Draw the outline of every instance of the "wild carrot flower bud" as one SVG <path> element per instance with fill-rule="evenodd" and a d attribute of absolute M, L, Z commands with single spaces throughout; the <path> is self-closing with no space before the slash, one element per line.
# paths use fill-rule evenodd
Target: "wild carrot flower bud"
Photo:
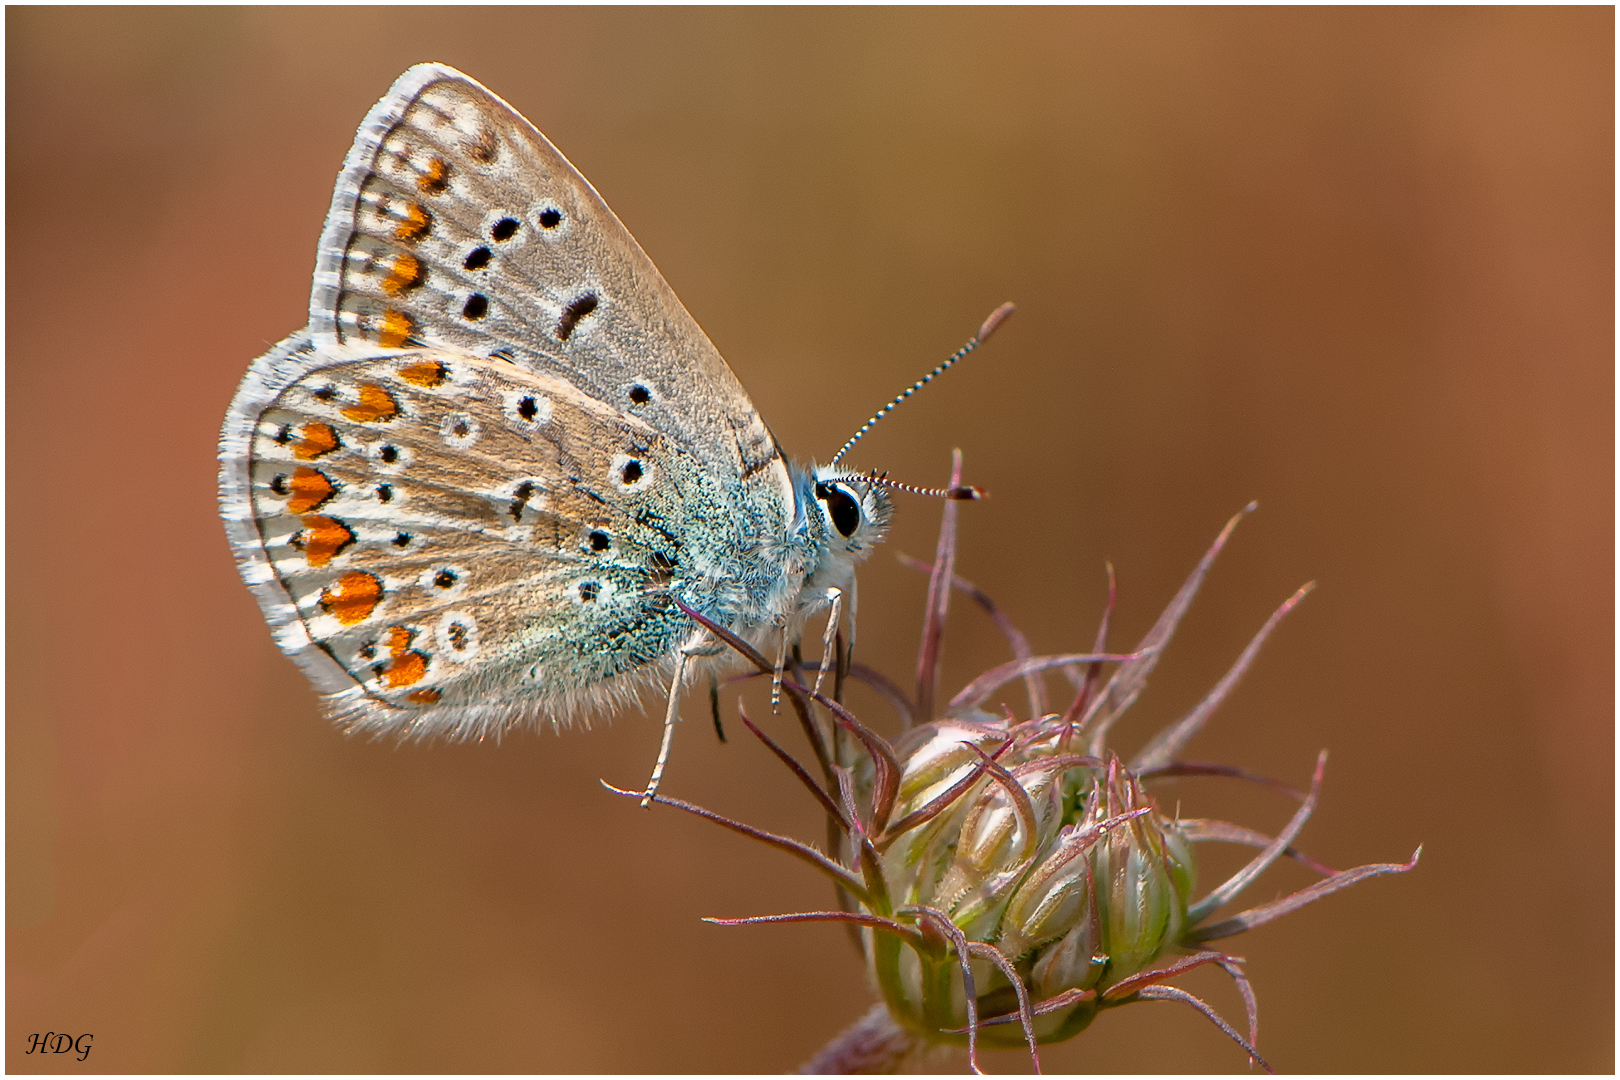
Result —
<path fill-rule="evenodd" d="M 1109 731 L 1137 696 L 1237 518 L 1233 519 L 1135 652 L 1115 656 L 1104 651 L 1113 589 L 1093 653 L 1036 657 L 1005 615 L 972 585 L 954 576 L 950 510 L 930 588 L 915 699 L 875 673 L 848 669 L 898 704 L 905 730 L 891 741 L 878 735 L 836 701 L 787 676 L 782 681 L 824 778 L 819 781 L 744 715 L 743 723 L 787 766 L 827 813 L 831 854 L 659 794 L 654 801 L 689 811 L 799 858 L 834 881 L 840 909 L 711 921 L 726 924 L 824 921 L 858 926 L 867 967 L 884 1004 L 810 1064 L 819 1071 L 871 1070 L 873 1047 L 898 1063 L 908 1047 L 965 1041 L 975 1069 L 977 1043 L 1027 1044 L 1039 1068 L 1038 1045 L 1073 1037 L 1105 1009 L 1144 1000 L 1174 1000 L 1197 1008 L 1258 1061 L 1254 997 L 1237 958 L 1206 948 L 1208 942 L 1235 935 L 1368 877 L 1409 870 L 1417 863 L 1374 864 L 1336 873 L 1291 847 L 1316 803 L 1326 758 L 1319 758 L 1308 795 L 1234 768 L 1179 761 L 1179 754 L 1241 677 L 1270 631 L 1310 588 L 1301 589 L 1274 614 L 1203 703 L 1153 738 L 1127 765 L 1108 746 Z M 1166 816 L 1146 786 L 1166 777 L 1213 775 L 1265 783 L 1299 798 L 1300 808 L 1276 838 L 1218 820 Z M 932 706 L 945 603 L 952 587 L 973 597 L 1005 631 L 1018 659 L 983 674 L 936 711 Z M 1203 963 L 1219 965 L 1237 982 L 1250 1015 L 1246 1040 L 1201 1001 L 1167 981 Z M 1285 855 L 1325 875 L 1317 885 L 1217 922 L 1210 917 Z M 1198 900 L 1193 846 L 1204 841 L 1242 844 L 1261 849 L 1245 868 Z M 998 689 L 1022 678 L 1029 692 L 1030 718 L 996 717 L 981 708 Z M 1078 688 L 1062 714 L 1047 711 L 1039 672 L 1068 668 Z M 774 666 L 734 633 L 682 605 L 689 617 L 769 674 Z M 1105 683 L 1099 673 L 1106 662 L 1119 665 Z"/>
<path fill-rule="evenodd" d="M 1091 790 L 1076 797 L 1084 808 L 1077 822 L 1067 825 L 1010 899 L 999 934 L 999 946 L 1010 958 L 1031 960 L 1035 993 L 1043 999 L 1070 990 L 1095 987 L 1106 971 L 1116 977 L 1137 971 L 1173 945 L 1185 920 L 1195 877 L 1190 848 L 1178 828 L 1162 814 L 1116 757 L 1110 757 L 1105 770 L 1091 770 Z"/>
<path fill-rule="evenodd" d="M 1101 821 L 1145 808 L 1148 812 L 1101 836 L 1092 854 L 1093 875 L 1102 886 L 1097 895 L 1102 917 L 1104 950 L 1115 973 L 1123 975 L 1141 970 L 1176 942 L 1185 921 L 1195 878 L 1191 850 L 1174 824 L 1164 818 L 1116 757 L 1110 759 L 1106 777 L 1097 778 L 1087 816 Z"/>
<path fill-rule="evenodd" d="M 1190 846 L 1172 821 L 1165 819 L 1133 775 L 1111 754 L 1106 762 L 1062 751 L 1064 740 L 1036 725 L 1010 726 L 948 719 L 914 729 L 895 743 L 902 769 L 900 813 L 917 813 L 956 787 L 962 789 L 931 822 L 890 847 L 883 862 L 893 895 L 938 909 L 969 941 L 995 945 L 1040 1001 L 1071 991 L 1085 991 L 1139 972 L 1174 945 L 1187 916 L 1194 878 Z M 1080 1029 L 1095 1013 L 1095 1004 L 1078 1002 L 1041 1018 L 1036 1029 L 1045 1040 L 1062 1028 Z M 890 1000 L 899 1015 L 953 1013 L 965 1024 L 964 1005 L 956 1001 Z M 988 962 L 981 962 L 983 992 L 1010 988 Z M 990 1028 L 984 1034 L 996 1043 L 1021 1038 L 1018 1030 Z M 933 988 L 927 981 L 904 980 L 900 984 L 925 996 Z M 856 773 L 870 787 L 869 765 Z"/>
<path fill-rule="evenodd" d="M 901 834 L 884 855 L 885 868 L 906 903 L 955 907 L 969 892 L 992 893 L 1017 863 L 1006 854 L 1019 829 L 1018 817 L 1005 792 L 985 778 L 982 761 L 1007 740 L 997 726 L 967 721 L 947 721 L 914 729 L 895 743 L 902 769 L 896 813 L 899 820 L 929 812 L 930 805 L 943 801 L 944 809 L 937 817 Z M 874 769 L 869 759 L 856 765 L 857 784 L 870 788 Z"/>

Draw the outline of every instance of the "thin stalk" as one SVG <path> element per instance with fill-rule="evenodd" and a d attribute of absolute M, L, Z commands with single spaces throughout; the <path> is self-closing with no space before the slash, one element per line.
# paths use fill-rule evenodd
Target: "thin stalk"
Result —
<path fill-rule="evenodd" d="M 945 621 L 948 608 L 954 571 L 958 504 L 956 500 L 946 500 L 930 583 L 918 661 L 915 700 L 917 705 L 916 714 L 924 723 L 935 718 L 933 709 L 939 675 L 938 663 L 942 647 Z M 950 489 L 961 486 L 962 462 L 961 450 L 953 450 Z"/>

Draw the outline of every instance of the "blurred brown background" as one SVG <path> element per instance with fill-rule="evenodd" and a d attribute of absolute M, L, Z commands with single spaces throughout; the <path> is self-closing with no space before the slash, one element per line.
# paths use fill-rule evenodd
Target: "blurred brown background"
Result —
<path fill-rule="evenodd" d="M 1612 10 L 54 10 L 7 10 L 8 611 L 6 1067 L 13 1070 L 784 1070 L 810 1054 L 873 1000 L 842 932 L 830 927 L 718 930 L 697 918 L 824 907 L 829 891 L 803 866 L 671 811 L 643 813 L 596 782 L 643 783 L 658 740 L 651 718 L 485 746 L 401 747 L 343 739 L 322 721 L 306 682 L 276 650 L 231 561 L 214 506 L 216 429 L 248 360 L 303 323 L 316 238 L 340 161 L 364 112 L 408 64 L 432 58 L 466 69 L 535 121 L 600 189 L 709 332 L 790 451 L 824 459 L 881 402 L 953 349 L 1000 300 L 1021 308 L 992 345 L 882 425 L 856 458 L 914 482 L 939 482 L 953 445 L 992 500 L 963 509 L 961 571 L 999 598 L 1044 652 L 1089 644 L 1111 559 L 1121 575 L 1116 644 L 1139 638 L 1229 514 L 1258 498 L 1121 735 L 1128 748 L 1202 696 L 1274 606 L 1306 579 L 1321 582 L 1191 751 L 1304 783 L 1318 747 L 1332 748 L 1325 798 L 1301 843 L 1333 865 L 1400 859 L 1426 845 L 1416 873 L 1373 881 L 1235 941 L 1260 993 L 1263 1049 L 1284 1070 L 1613 1070 L 1614 27 Z M 758 746 L 687 722 L 664 790 L 773 828 L 819 838 L 818 815 Z M 1158 1002 L 1116 1011 L 1045 1058 L 1051 1070 L 1240 1070 L 1242 1054 L 1190 1009 Z M 940 505 L 903 498 L 893 540 L 862 575 L 862 659 L 905 679 L 925 585 L 891 556 L 930 550 Z M 1291 806 L 1267 793 L 1187 781 L 1163 797 L 1275 831 Z M 958 603 L 946 650 L 948 689 L 1008 655 L 986 620 Z M 23 1055 L 30 1032 L 93 1032 L 88 1061 Z M 1240 1017 L 1232 988 L 1202 973 L 1183 984 Z M 1249 894 L 1262 901 L 1312 880 L 1287 866 Z M 1244 856 L 1208 848 L 1209 877 Z"/>

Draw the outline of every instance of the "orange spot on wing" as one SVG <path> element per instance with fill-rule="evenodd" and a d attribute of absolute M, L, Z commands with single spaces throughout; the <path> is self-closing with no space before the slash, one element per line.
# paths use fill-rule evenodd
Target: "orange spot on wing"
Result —
<path fill-rule="evenodd" d="M 294 472 L 290 485 L 291 492 L 287 505 L 288 511 L 295 514 L 303 514 L 316 508 L 328 500 L 335 493 L 335 488 L 329 479 L 320 471 L 304 467 L 297 467 Z"/>
<path fill-rule="evenodd" d="M 395 626 L 389 629 L 389 648 L 392 659 L 382 676 L 385 683 L 391 687 L 408 686 L 420 681 L 425 675 L 428 658 L 422 653 L 408 649 L 414 634 L 407 627 Z"/>
<path fill-rule="evenodd" d="M 405 314 L 388 308 L 384 314 L 378 333 L 379 344 L 386 348 L 397 348 L 405 345 L 414 329 L 412 322 Z"/>
<path fill-rule="evenodd" d="M 355 539 L 351 530 L 342 522 L 332 518 L 319 515 L 311 515 L 303 518 L 304 529 L 293 538 L 294 546 L 301 546 L 309 565 L 313 567 L 325 566 Z"/>
<path fill-rule="evenodd" d="M 447 365 L 439 361 L 425 361 L 410 364 L 401 368 L 399 372 L 401 378 L 416 385 L 427 387 L 437 387 L 446 380 L 448 373 Z"/>
<path fill-rule="evenodd" d="M 335 430 L 329 425 L 322 423 L 310 423 L 303 426 L 300 440 L 294 448 L 295 456 L 300 460 L 314 460 L 338 448 L 340 444 Z"/>
<path fill-rule="evenodd" d="M 317 513 L 312 513 L 305 520 L 305 526 L 293 536 L 293 547 L 301 547 L 311 567 L 323 567 L 355 541 L 355 534 L 336 518 L 323 517 Z"/>
<path fill-rule="evenodd" d="M 358 389 L 359 399 L 357 404 L 345 407 L 342 412 L 347 419 L 358 422 L 384 422 L 392 419 L 399 413 L 398 404 L 388 392 L 373 384 L 362 384 Z"/>
<path fill-rule="evenodd" d="M 427 235 L 431 228 L 432 218 L 428 212 L 418 205 L 411 203 L 406 205 L 404 219 L 395 227 L 395 237 L 402 242 L 415 242 Z"/>
<path fill-rule="evenodd" d="M 390 627 L 388 647 L 391 656 L 397 657 L 408 650 L 413 637 L 412 633 L 407 627 L 401 626 Z"/>
<path fill-rule="evenodd" d="M 420 704 L 434 704 L 440 700 L 441 694 L 437 689 L 425 688 L 407 693 L 407 700 Z"/>
<path fill-rule="evenodd" d="M 368 618 L 382 597 L 382 584 L 376 576 L 365 572 L 355 571 L 346 574 L 322 591 L 319 602 L 322 607 L 346 625 L 356 624 Z"/>
<path fill-rule="evenodd" d="M 408 253 L 401 253 L 394 258 L 388 276 L 382 281 L 382 288 L 389 296 L 398 296 L 407 291 L 421 285 L 426 276 L 425 269 L 416 257 Z"/>
<path fill-rule="evenodd" d="M 432 157 L 429 162 L 427 170 L 418 180 L 418 186 L 427 193 L 436 195 L 444 192 L 448 184 L 449 168 L 445 161 L 437 157 Z"/>

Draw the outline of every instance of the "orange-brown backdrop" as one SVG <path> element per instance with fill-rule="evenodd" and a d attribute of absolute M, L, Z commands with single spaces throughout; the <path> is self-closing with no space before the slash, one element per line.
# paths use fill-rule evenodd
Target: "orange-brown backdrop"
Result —
<path fill-rule="evenodd" d="M 643 782 L 657 741 L 651 719 L 480 746 L 397 746 L 342 738 L 324 723 L 304 679 L 278 654 L 232 564 L 214 508 L 216 430 L 247 361 L 303 322 L 315 241 L 338 166 L 362 114 L 408 64 L 431 58 L 464 68 L 532 118 L 602 191 L 713 338 L 791 452 L 824 459 L 875 405 L 956 346 L 998 301 L 1021 305 L 997 341 L 874 432 L 857 458 L 914 482 L 938 482 L 954 445 L 992 500 L 963 509 L 961 567 L 1012 611 L 1043 652 L 1087 645 L 1103 602 L 1105 559 L 1120 571 L 1116 643 L 1139 637 L 1229 513 L 1258 498 L 1122 735 L 1128 745 L 1199 698 L 1272 608 L 1306 579 L 1321 582 L 1192 751 L 1303 782 L 1318 747 L 1332 748 L 1326 794 L 1302 844 L 1337 866 L 1426 854 L 1415 874 L 1372 882 L 1236 941 L 1260 994 L 1263 1049 L 1285 1070 L 1613 1070 L 1613 10 L 48 10 L 7 11 L 7 138 L 7 1068 L 14 1070 L 783 1070 L 803 1059 L 871 1002 L 859 964 L 836 927 L 718 930 L 697 919 L 825 906 L 827 888 L 805 867 L 671 811 L 641 812 L 596 784 Z M 686 724 L 665 790 L 783 831 L 820 836 L 816 812 L 759 747 Z M 1046 1057 L 1054 1070 L 1239 1070 L 1242 1055 L 1192 1011 L 1162 1002 L 1121 1009 Z M 924 585 L 891 556 L 930 548 L 940 506 L 911 498 L 862 581 L 862 658 L 905 678 Z M 1274 831 L 1291 810 L 1275 796 L 1187 781 L 1164 797 Z M 993 628 L 959 604 L 946 650 L 948 687 L 1007 656 Z M 93 1032 L 91 1058 L 26 1056 L 28 1034 Z M 1237 1016 L 1237 995 L 1212 975 L 1186 984 Z M 1283 867 L 1253 892 L 1266 899 L 1311 880 Z"/>

